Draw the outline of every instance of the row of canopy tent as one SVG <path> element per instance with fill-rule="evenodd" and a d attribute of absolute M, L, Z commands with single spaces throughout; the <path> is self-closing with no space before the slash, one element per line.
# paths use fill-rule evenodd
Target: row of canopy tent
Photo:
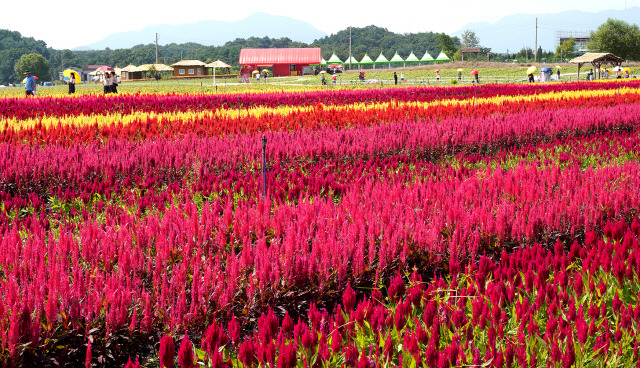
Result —
<path fill-rule="evenodd" d="M 404 66 L 408 63 L 435 62 L 433 63 L 452 61 L 444 52 L 441 52 L 435 60 L 428 52 L 425 52 L 424 56 L 419 60 L 412 51 L 410 55 L 405 60 L 396 52 L 394 56 L 389 60 L 381 53 L 375 61 L 370 58 L 366 52 L 364 56 L 359 62 L 352 55 L 344 62 L 341 61 L 337 55 L 334 52 L 329 60 L 322 59 L 320 65 L 342 64 L 361 65 L 372 65 L 375 69 L 375 65 L 382 64 L 394 64 L 403 63 Z"/>
<path fill-rule="evenodd" d="M 127 67 L 120 69 L 116 69 L 116 74 L 121 75 L 121 72 L 134 73 L 140 72 L 141 73 L 147 73 L 153 71 L 157 72 L 166 73 L 175 72 L 173 67 L 179 63 L 177 63 L 170 66 L 163 64 L 147 64 L 141 65 L 137 67 L 130 63 Z M 220 60 L 215 61 L 207 64 L 200 62 L 206 68 L 212 68 L 213 70 L 214 80 L 217 67 L 218 68 L 225 68 L 230 69 L 231 65 L 225 63 Z"/>

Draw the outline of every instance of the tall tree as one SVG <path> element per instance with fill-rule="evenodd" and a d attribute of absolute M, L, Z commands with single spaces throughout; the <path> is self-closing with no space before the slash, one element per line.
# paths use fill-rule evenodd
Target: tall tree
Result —
<path fill-rule="evenodd" d="M 461 45 L 463 47 L 478 47 L 479 45 L 479 40 L 475 32 L 471 30 L 467 29 L 462 33 L 461 38 L 462 36 Z"/>
<path fill-rule="evenodd" d="M 41 81 L 45 81 L 50 80 L 50 72 L 49 63 L 42 55 L 35 53 L 29 53 L 21 56 L 19 60 L 15 63 L 14 70 L 20 79 L 23 77 L 24 72 L 28 70 L 33 76 L 38 76 Z"/>
<path fill-rule="evenodd" d="M 15 63 L 19 60 L 22 55 L 32 53 L 38 53 L 46 58 L 50 57 L 50 50 L 43 41 L 28 37 L 24 37 L 18 32 L 0 29 L 0 84 L 4 84 L 18 81 L 23 79 L 23 76 L 17 77 L 14 70 Z"/>
<path fill-rule="evenodd" d="M 599 26 L 596 31 L 591 32 L 590 37 L 591 42 L 587 44 L 587 49 L 598 52 L 608 52 L 627 60 L 640 60 L 640 29 L 636 23 L 632 25 L 624 21 L 609 18 L 606 22 Z"/>
<path fill-rule="evenodd" d="M 453 55 L 457 52 L 459 43 L 459 39 L 456 37 L 452 37 L 443 33 L 439 34 L 439 41 L 438 45 L 439 49 L 449 56 Z"/>

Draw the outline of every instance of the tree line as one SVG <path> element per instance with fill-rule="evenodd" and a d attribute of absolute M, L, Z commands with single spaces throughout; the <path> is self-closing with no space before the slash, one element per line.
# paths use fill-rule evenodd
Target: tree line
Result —
<path fill-rule="evenodd" d="M 237 68 L 241 48 L 275 48 L 320 47 L 326 61 L 334 53 L 343 61 L 349 57 L 349 41 L 351 37 L 351 54 L 359 61 L 367 53 L 374 61 L 382 52 L 389 60 L 397 51 L 404 59 L 412 52 L 420 59 L 427 51 L 435 58 L 442 50 L 453 60 L 461 60 L 460 47 L 482 47 L 478 60 L 533 59 L 533 49 L 526 47 L 512 55 L 491 54 L 490 49 L 482 46 L 474 31 L 466 30 L 460 38 L 432 32 L 398 34 L 381 27 L 371 25 L 364 27 L 352 27 L 314 41 L 310 44 L 294 41 L 288 38 L 251 37 L 246 39 L 239 38 L 219 46 L 210 46 L 194 43 L 159 45 L 158 50 L 158 62 L 169 65 L 184 59 L 194 59 L 209 62 L 219 59 Z M 105 65 L 124 67 L 130 64 L 138 65 L 154 63 L 156 59 L 155 44 L 138 45 L 125 49 L 112 49 L 83 51 L 66 49 L 60 50 L 49 48 L 44 41 L 21 36 L 19 32 L 0 29 L 0 84 L 17 82 L 22 79 L 21 71 L 26 68 L 43 68 L 37 71 L 42 80 L 57 79 L 58 72 L 71 67 L 80 67 L 84 65 Z M 640 29 L 623 21 L 610 19 L 591 33 L 589 49 L 598 52 L 611 52 L 627 60 L 640 60 Z M 537 59 L 572 56 L 573 45 L 569 41 L 553 51 L 546 51 L 539 48 L 536 53 Z"/>

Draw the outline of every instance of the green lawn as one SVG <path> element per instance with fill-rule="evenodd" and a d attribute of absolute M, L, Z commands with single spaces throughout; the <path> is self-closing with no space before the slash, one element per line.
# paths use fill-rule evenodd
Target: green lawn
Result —
<path fill-rule="evenodd" d="M 214 86 L 213 78 L 197 79 L 124 82 L 117 88 L 122 93 L 166 93 L 170 92 L 185 93 L 224 93 L 284 90 L 301 90 L 323 88 L 377 88 L 394 86 L 393 71 L 398 74 L 399 84 L 406 85 L 434 85 L 471 84 L 473 77 L 469 73 L 473 70 L 478 70 L 480 83 L 526 83 L 526 71 L 531 64 L 483 63 L 476 64 L 469 62 L 461 63 L 457 62 L 444 64 L 392 69 L 365 69 L 365 83 L 358 82 L 359 70 L 355 69 L 338 75 L 335 87 L 331 82 L 331 75 L 326 75 L 328 86 L 322 88 L 320 75 L 312 76 L 273 77 L 258 82 L 251 78 L 249 83 L 240 83 L 239 78 L 218 78 Z M 62 95 L 67 93 L 67 85 L 56 85 L 49 87 L 37 87 L 38 96 Z M 561 64 L 561 81 L 575 81 L 577 76 L 577 66 L 570 64 Z M 84 83 L 76 86 L 77 94 L 102 93 L 102 85 L 97 83 Z M 24 87 L 0 87 L 0 96 L 24 96 Z M 640 65 L 630 66 L 632 78 L 640 75 Z M 583 80 L 590 67 L 583 67 L 579 78 Z M 536 64 L 540 68 L 546 66 L 552 67 L 555 76 L 555 64 Z M 462 68 L 462 80 L 457 80 L 458 68 Z M 435 69 L 440 69 L 440 79 L 436 80 Z M 400 81 L 401 73 L 405 75 L 405 81 Z M 534 75 L 539 76 L 539 70 Z"/>

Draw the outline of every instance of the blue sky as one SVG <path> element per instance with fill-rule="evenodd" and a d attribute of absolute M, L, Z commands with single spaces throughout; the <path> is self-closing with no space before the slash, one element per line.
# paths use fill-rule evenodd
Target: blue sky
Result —
<path fill-rule="evenodd" d="M 334 5 L 325 5 L 332 2 L 308 2 L 288 0 L 275 0 L 267 1 L 247 0 L 236 2 L 203 0 L 175 1 L 157 0 L 153 2 L 114 0 L 100 3 L 105 6 L 96 6 L 97 2 L 36 0 L 27 2 L 9 0 L 2 5 L 3 15 L 0 28 L 18 31 L 26 36 L 44 40 L 50 46 L 56 48 L 72 48 L 97 41 L 112 33 L 142 29 L 146 25 L 187 23 L 210 19 L 231 21 L 242 19 L 255 12 L 263 12 L 275 15 L 282 15 L 308 22 L 320 30 L 329 33 L 334 33 L 349 26 L 377 25 L 398 33 L 427 31 L 453 33 L 471 22 L 481 21 L 494 22 L 506 15 L 522 13 L 532 14 L 545 13 L 555 13 L 568 10 L 599 11 L 609 9 L 623 9 L 627 7 L 640 6 L 640 0 L 571 0 L 567 1 L 551 0 L 522 1 L 518 0 L 462 0 L 429 2 L 421 0 L 415 1 L 400 0 L 381 3 L 377 1 L 355 2 L 338 2 Z M 153 34 L 148 41 L 153 43 Z"/>

